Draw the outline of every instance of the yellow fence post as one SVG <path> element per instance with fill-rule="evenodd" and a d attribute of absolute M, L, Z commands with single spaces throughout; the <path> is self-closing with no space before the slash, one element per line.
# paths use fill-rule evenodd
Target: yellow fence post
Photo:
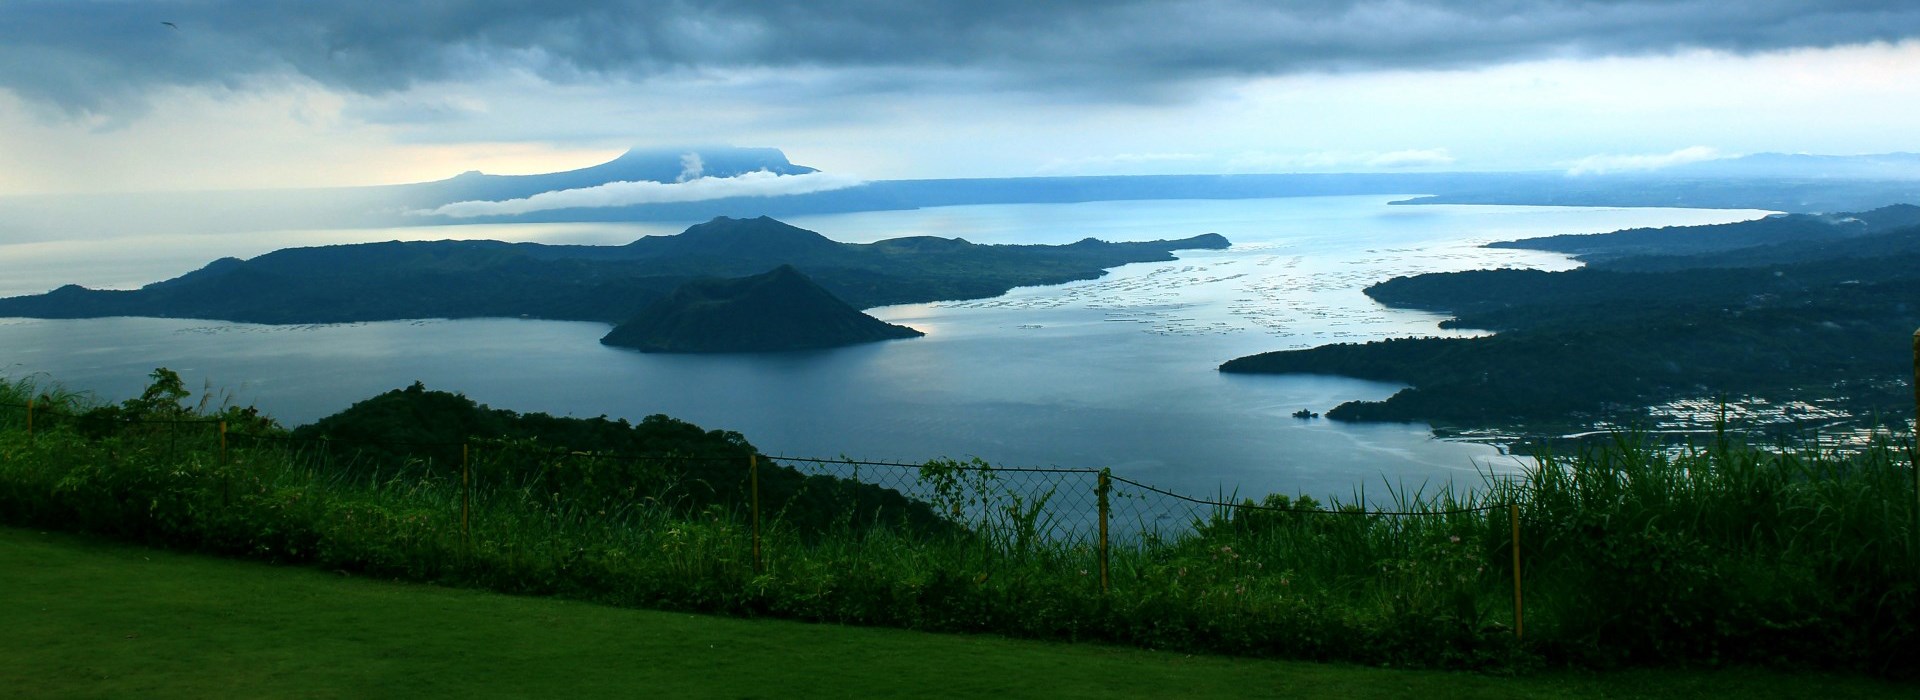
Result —
<path fill-rule="evenodd" d="M 761 546 L 761 534 L 760 493 L 758 481 L 758 467 L 757 454 L 750 454 L 749 473 L 751 497 L 752 547 L 752 554 L 755 573 L 763 572 L 763 566 Z"/>
<path fill-rule="evenodd" d="M 1523 634 L 1522 579 L 1520 549 L 1520 522 L 1517 502 L 1509 504 L 1510 518 L 1512 533 L 1512 557 L 1514 588 L 1514 631 L 1516 639 L 1521 638 Z"/>
<path fill-rule="evenodd" d="M 1109 497 L 1110 487 L 1110 468 L 1104 468 L 1099 472 L 1096 491 L 1099 519 L 1099 559 L 1098 564 L 1100 589 L 1103 595 L 1110 590 L 1109 564 L 1110 560 L 1110 542 L 1109 531 L 1110 509 Z"/>
<path fill-rule="evenodd" d="M 469 443 L 462 443 L 462 524 L 463 546 L 470 547 L 470 470 Z"/>

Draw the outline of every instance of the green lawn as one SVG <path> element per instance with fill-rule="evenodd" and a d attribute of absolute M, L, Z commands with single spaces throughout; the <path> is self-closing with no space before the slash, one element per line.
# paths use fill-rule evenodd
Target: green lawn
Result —
<path fill-rule="evenodd" d="M 1920 688 L 1857 678 L 1752 671 L 1645 671 L 1599 674 L 1545 673 L 1514 678 L 1172 654 L 1094 645 L 1073 645 L 631 610 L 357 578 L 306 568 L 280 567 L 133 547 L 68 535 L 0 528 L 0 697 L 512 696 L 731 697 L 1156 697 L 1424 698 L 1643 697 L 1916 697 Z"/>

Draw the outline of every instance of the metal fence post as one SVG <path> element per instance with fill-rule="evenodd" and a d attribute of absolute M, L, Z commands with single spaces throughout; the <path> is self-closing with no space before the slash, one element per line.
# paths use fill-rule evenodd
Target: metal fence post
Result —
<path fill-rule="evenodd" d="M 219 421 L 219 436 L 220 458 L 221 464 L 224 465 L 228 463 L 228 426 L 226 421 Z"/>
<path fill-rule="evenodd" d="M 1512 534 L 1512 556 L 1514 591 L 1514 632 L 1516 639 L 1522 638 L 1523 632 L 1522 581 L 1520 547 L 1520 524 L 1518 503 L 1509 503 L 1510 518 Z"/>
<path fill-rule="evenodd" d="M 27 435 L 30 441 L 34 438 L 34 414 L 35 402 L 33 397 L 29 397 L 27 402 L 26 415 L 26 429 Z M 1920 334 L 1917 334 L 1916 344 L 1920 344 Z"/>
<path fill-rule="evenodd" d="M 751 498 L 752 552 L 753 565 L 756 573 L 762 572 L 763 568 L 762 556 L 760 491 L 758 477 L 758 463 L 757 454 L 750 454 L 749 471 Z"/>
<path fill-rule="evenodd" d="M 1110 543 L 1109 530 L 1110 510 L 1109 495 L 1111 487 L 1110 476 L 1110 468 L 1102 468 L 1098 475 L 1096 492 L 1099 515 L 1099 558 L 1098 562 L 1100 590 L 1103 595 L 1110 590 Z"/>

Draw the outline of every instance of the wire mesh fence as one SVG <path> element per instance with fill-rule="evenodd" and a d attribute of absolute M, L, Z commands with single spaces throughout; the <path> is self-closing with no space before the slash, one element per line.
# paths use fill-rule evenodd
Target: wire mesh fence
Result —
<path fill-rule="evenodd" d="M 429 440 L 335 439 L 286 431 L 243 409 L 204 413 L 179 407 L 157 371 L 149 396 L 95 409 L 15 383 L 0 404 L 0 522 L 39 523 L 160 543 L 322 563 L 418 580 L 453 580 L 507 591 L 564 593 L 649 605 L 959 630 L 1095 637 L 1153 645 L 1398 663 L 1409 658 L 1449 664 L 1491 639 L 1513 645 L 1530 628 L 1547 647 L 1601 649 L 1607 666 L 1623 658 L 1723 660 L 1729 650 L 1753 649 L 1747 660 L 1799 658 L 1907 669 L 1914 654 L 1912 575 L 1920 554 L 1920 451 L 1898 438 L 1851 456 L 1714 447 L 1677 454 L 1632 443 L 1540 459 L 1526 475 L 1465 494 L 1392 494 L 1392 509 L 1269 495 L 1258 502 L 1188 496 L 1105 470 L 1008 468 L 946 459 L 917 464 L 756 454 L 736 434 L 720 449 L 652 449 L 636 437 L 619 448 L 581 449 L 521 438 Z"/>
<path fill-rule="evenodd" d="M 1490 552 L 1511 551 L 1515 599 L 1519 593 L 1519 511 L 1501 503 L 1451 507 L 1436 502 L 1405 511 L 1369 510 L 1355 505 L 1326 508 L 1312 500 L 1270 496 L 1263 502 L 1195 498 L 1098 469 L 998 467 L 982 461 L 933 460 L 919 464 L 852 459 L 734 454 L 627 453 L 570 449 L 527 439 L 475 439 L 459 441 L 350 441 L 235 428 L 226 421 L 185 415 L 165 418 L 72 414 L 32 404 L 0 404 L 0 420 L 33 434 L 66 429 L 93 440 L 112 438 L 175 460 L 192 457 L 220 465 L 221 487 L 256 463 L 290 464 L 330 483 L 365 486 L 394 485 L 442 490 L 437 516 L 457 523 L 464 543 L 493 519 L 537 514 L 546 528 L 611 528 L 697 517 L 722 517 L 739 525 L 744 556 L 758 572 L 781 561 L 780 547 L 804 547 L 823 538 L 884 528 L 922 538 L 965 538 L 993 557 L 1037 558 L 1079 572 L 1104 591 L 1165 573 L 1207 581 L 1284 587 L 1294 572 L 1313 570 L 1360 578 L 1405 575 L 1379 568 L 1379 562 L 1415 562 L 1434 553 L 1431 547 L 1465 518 L 1512 520 L 1511 539 L 1479 542 L 1477 585 L 1487 586 Z"/>
<path fill-rule="evenodd" d="M 939 516 L 975 530 L 1007 533 L 1037 541 L 1083 545 L 1092 543 L 1098 535 L 1097 469 L 995 467 L 982 461 L 932 460 L 923 464 L 777 456 L 772 460 L 811 476 L 822 476 L 881 487 L 928 505 Z"/>

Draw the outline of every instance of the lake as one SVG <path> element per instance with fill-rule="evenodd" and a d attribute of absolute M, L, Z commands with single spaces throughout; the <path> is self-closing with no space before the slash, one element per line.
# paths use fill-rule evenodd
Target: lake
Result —
<path fill-rule="evenodd" d="M 266 326 L 195 320 L 128 318 L 73 320 L 0 319 L 0 376 L 45 375 L 113 402 L 138 393 L 153 367 L 167 366 L 223 401 L 256 405 L 288 425 L 305 423 L 416 380 L 504 409 L 636 419 L 661 412 L 710 428 L 736 430 L 769 454 L 903 461 L 976 456 L 999 465 L 1109 467 L 1130 478 L 1196 495 L 1288 493 L 1349 497 L 1362 488 L 1472 486 L 1486 473 L 1519 470 L 1525 463 L 1485 445 L 1435 440 L 1425 424 L 1355 425 L 1290 417 L 1299 408 L 1322 412 L 1343 401 L 1387 397 L 1399 386 L 1333 377 L 1222 375 L 1214 369 L 1226 359 L 1263 351 L 1414 335 L 1457 335 L 1436 327 L 1443 315 L 1384 308 L 1360 294 L 1363 286 L 1398 275 L 1506 266 L 1564 269 L 1575 265 L 1560 254 L 1479 248 L 1485 242 L 1534 236 L 1748 220 L 1768 211 L 1387 204 L 1402 197 L 1360 196 L 1238 200 L 1173 200 L 949 207 L 794 218 L 789 222 L 850 243 L 917 234 L 965 238 L 977 243 L 1068 243 L 1079 239 L 1144 240 L 1221 233 L 1235 244 L 1225 251 L 1184 251 L 1176 261 L 1123 266 L 1096 280 L 1016 290 L 994 299 L 882 307 L 871 314 L 927 332 L 924 338 L 815 352 L 719 356 L 652 355 L 600 346 L 604 324 L 510 319 L 431 320 L 302 326 Z M 529 224 L 119 238 L 0 246 L 0 294 L 36 293 L 66 282 L 120 288 L 175 276 L 220 256 L 247 257 L 285 246 L 400 239 L 473 238 L 607 244 L 678 231 L 685 225 Z"/>

